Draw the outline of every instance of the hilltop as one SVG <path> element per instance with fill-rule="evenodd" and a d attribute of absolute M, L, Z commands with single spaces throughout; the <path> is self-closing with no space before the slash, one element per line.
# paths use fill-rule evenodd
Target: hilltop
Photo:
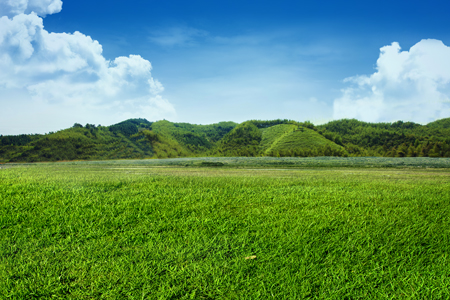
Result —
<path fill-rule="evenodd" d="M 232 122 L 221 122 L 209 125 L 199 125 L 187 123 L 176 123 L 165 120 L 151 122 L 145 119 L 131 119 L 109 126 L 82 125 L 77 123 L 70 128 L 41 135 L 0 136 L 0 162 L 26 162 L 78 160 L 130 159 L 217 156 L 272 156 L 276 157 L 340 156 L 437 157 L 450 157 L 450 117 L 423 125 L 411 122 L 379 123 L 369 123 L 351 119 L 338 120 L 317 126 L 309 122 L 301 122 L 280 119 L 267 121 L 251 120 L 239 124 Z"/>
<path fill-rule="evenodd" d="M 77 123 L 71 128 L 43 135 L 0 136 L 0 162 L 28 162 L 74 160 L 130 159 L 143 158 L 163 158 L 195 156 L 206 153 L 225 135 L 238 124 L 231 122 L 222 122 L 210 125 L 199 125 L 184 123 L 174 123 L 167 121 L 150 122 L 145 119 L 131 119 L 109 126 L 96 126 L 92 124 L 81 125 Z"/>

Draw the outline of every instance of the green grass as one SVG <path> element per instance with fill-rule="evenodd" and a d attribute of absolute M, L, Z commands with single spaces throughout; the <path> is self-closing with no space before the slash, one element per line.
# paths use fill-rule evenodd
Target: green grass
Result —
<path fill-rule="evenodd" d="M 88 299 L 450 299 L 450 171 L 446 169 L 406 168 L 312 168 L 275 170 L 241 163 L 241 168 L 221 167 L 170 167 L 175 160 L 161 160 L 158 167 L 154 160 L 38 164 L 0 169 L 0 299 L 46 299 L 53 298 Z M 215 158 L 181 160 L 185 162 L 231 162 Z"/>

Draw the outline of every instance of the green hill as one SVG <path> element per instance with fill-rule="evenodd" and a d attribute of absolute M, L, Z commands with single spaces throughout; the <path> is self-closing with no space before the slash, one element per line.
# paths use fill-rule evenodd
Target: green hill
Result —
<path fill-rule="evenodd" d="M 259 153 L 259 145 L 261 141 L 262 136 L 261 132 L 256 125 L 251 122 L 252 121 L 247 121 L 237 126 L 226 135 L 224 137 L 218 144 L 216 148 L 213 153 L 219 156 L 257 156 Z"/>
<path fill-rule="evenodd" d="M 342 156 L 346 155 L 344 148 L 329 140 L 312 129 L 306 128 L 302 126 L 288 125 L 277 125 L 266 129 L 266 135 L 271 137 L 270 138 L 274 142 L 264 151 L 264 155 L 275 156 Z M 276 127 L 282 127 L 283 133 L 276 135 L 271 132 L 281 130 Z"/>
<path fill-rule="evenodd" d="M 208 125 L 199 125 L 184 123 L 174 123 L 167 121 L 150 122 L 145 119 L 130 119 L 107 127 L 102 126 L 74 124 L 72 128 L 65 129 L 57 132 L 43 135 L 0 136 L 0 162 L 28 162 L 74 160 L 128 159 L 129 158 L 160 158 L 205 155 L 220 140 L 238 124 L 231 122 L 224 122 Z"/>
<path fill-rule="evenodd" d="M 262 133 L 262 138 L 260 146 L 261 150 L 263 153 L 267 153 L 270 148 L 280 139 L 286 135 L 292 132 L 298 128 L 298 126 L 294 124 L 280 124 L 266 128 L 261 129 Z"/>
<path fill-rule="evenodd" d="M 223 139 L 218 145 L 214 152 L 215 155 L 226 156 L 302 156 L 337 155 L 342 156 L 346 155 L 345 149 L 341 146 L 319 134 L 311 123 L 301 123 L 289 120 L 281 120 L 268 124 L 264 121 L 258 121 L 252 120 L 240 124 L 227 135 Z"/>
<path fill-rule="evenodd" d="M 443 119 L 424 125 L 411 122 L 405 122 L 399 121 L 392 123 L 371 123 L 363 122 L 353 119 L 345 119 L 330 122 L 317 127 L 324 136 L 332 140 L 336 140 L 342 142 L 349 154 L 355 156 L 399 156 L 397 157 L 411 156 L 450 157 L 450 129 L 447 125 L 450 119 Z"/>
<path fill-rule="evenodd" d="M 152 150 L 144 139 L 136 139 L 118 132 L 112 131 L 107 127 L 97 127 L 90 125 L 86 128 L 74 127 L 57 132 L 42 136 L 38 139 L 31 142 L 24 146 L 15 146 L 15 152 L 3 153 L 10 156 L 8 161 L 15 162 L 26 161 L 50 161 L 73 160 L 104 159 L 135 158 L 140 158 L 148 156 L 152 156 Z M 0 158 L 4 158 L 1 152 L 0 150 Z"/>
<path fill-rule="evenodd" d="M 426 126 L 430 128 L 445 129 L 450 129 L 450 118 L 446 118 L 444 119 L 436 120 L 436 121 L 428 123 Z"/>
<path fill-rule="evenodd" d="M 233 122 L 224 122 L 208 125 L 200 125 L 185 123 L 175 123 L 164 120 L 150 123 L 147 119 L 131 119 L 109 126 L 102 126 L 74 124 L 72 128 L 65 129 L 54 133 L 10 136 L 0 136 L 0 162 L 28 162 L 74 160 L 90 160 L 144 158 L 161 158 L 207 156 L 347 156 L 450 157 L 450 117 L 423 125 L 411 122 L 377 123 L 369 123 L 351 119 L 339 120 L 316 126 L 309 122 L 299 122 L 291 120 L 252 120 L 237 124 Z"/>
<path fill-rule="evenodd" d="M 151 144 L 153 150 L 158 158 L 182 157 L 191 156 L 204 155 L 210 151 L 214 146 L 220 140 L 238 124 L 231 122 L 224 122 L 208 125 L 200 125 L 185 123 L 174 123 L 165 120 L 154 122 L 149 130 L 143 130 L 142 135 L 146 137 Z"/>
<path fill-rule="evenodd" d="M 212 148 L 215 143 L 220 140 L 238 124 L 231 122 L 224 122 L 208 125 L 200 125 L 185 123 L 174 123 L 164 120 L 153 123 L 151 130 L 160 136 L 163 136 L 168 139 L 179 145 L 189 153 L 202 153 L 207 151 Z"/>

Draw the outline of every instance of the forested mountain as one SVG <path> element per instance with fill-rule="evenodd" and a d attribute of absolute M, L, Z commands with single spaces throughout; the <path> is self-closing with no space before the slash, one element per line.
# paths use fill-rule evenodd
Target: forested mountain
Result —
<path fill-rule="evenodd" d="M 274 120 L 268 121 L 252 120 L 237 124 L 233 122 L 224 122 L 208 125 L 200 125 L 185 123 L 175 123 L 164 120 L 151 123 L 145 119 L 131 119 L 109 126 L 82 125 L 77 123 L 71 128 L 42 135 L 0 136 L 0 162 L 28 162 L 74 160 L 89 160 L 143 158 L 163 158 L 201 156 L 354 156 L 413 156 L 450 157 L 450 117 L 423 125 L 410 122 L 380 123 L 369 123 L 351 119 L 344 119 L 317 126 L 309 122 L 298 122 L 291 120 Z"/>

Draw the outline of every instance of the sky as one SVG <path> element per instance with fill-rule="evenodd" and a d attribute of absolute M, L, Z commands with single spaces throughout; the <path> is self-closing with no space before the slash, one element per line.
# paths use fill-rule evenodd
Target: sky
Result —
<path fill-rule="evenodd" d="M 45 133 L 71 127 L 75 123 L 109 125 L 131 118 L 145 118 L 150 121 L 165 120 L 198 124 L 209 124 L 225 121 L 241 122 L 252 119 L 266 120 L 281 118 L 320 124 L 347 117 L 369 122 L 410 121 L 423 124 L 450 116 L 450 1 L 426 1 L 338 1 L 334 0 L 312 1 L 179 0 L 94 1 L 80 0 L 0 0 L 0 135 Z"/>

